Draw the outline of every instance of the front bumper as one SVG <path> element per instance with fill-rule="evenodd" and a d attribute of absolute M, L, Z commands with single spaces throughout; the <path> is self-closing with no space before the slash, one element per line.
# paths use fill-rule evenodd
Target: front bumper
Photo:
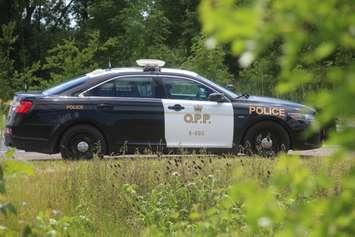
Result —
<path fill-rule="evenodd" d="M 295 134 L 293 141 L 293 149 L 298 150 L 306 150 L 320 148 L 322 144 L 323 139 L 322 138 L 322 134 L 321 132 L 313 133 L 312 135 L 308 136 L 303 132 Z"/>
<path fill-rule="evenodd" d="M 302 120 L 298 120 L 290 118 L 287 122 L 290 128 L 290 135 L 292 144 L 291 148 L 295 150 L 307 150 L 319 148 L 322 146 L 322 142 L 328 138 L 329 131 L 334 127 L 332 124 L 328 124 L 316 131 L 312 131 L 312 125 L 313 121 Z"/>
<path fill-rule="evenodd" d="M 328 126 L 328 127 L 323 128 L 317 132 L 314 132 L 308 135 L 307 134 L 308 129 L 301 132 L 295 133 L 294 132 L 293 141 L 293 149 L 298 150 L 306 150 L 320 148 L 322 145 L 323 141 L 324 141 L 328 138 L 330 129 L 332 129 L 333 128 Z"/>

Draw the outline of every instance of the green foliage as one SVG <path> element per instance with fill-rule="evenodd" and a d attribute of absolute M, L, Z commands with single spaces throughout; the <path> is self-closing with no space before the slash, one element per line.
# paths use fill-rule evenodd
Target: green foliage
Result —
<path fill-rule="evenodd" d="M 25 91 L 29 89 L 29 86 L 38 84 L 42 81 L 41 78 L 36 75 L 36 74 L 41 68 L 41 66 L 39 62 L 35 62 L 37 63 L 34 63 L 30 66 L 23 68 L 25 69 L 21 72 L 20 72 L 16 70 L 13 75 L 13 80 L 16 81 L 21 82 L 23 90 Z M 18 90 L 20 88 L 15 88 L 15 90 Z M 14 91 L 13 89 L 12 93 Z"/>
<path fill-rule="evenodd" d="M 286 156 L 275 160 L 255 158 L 217 157 L 211 158 L 193 156 L 183 157 L 172 159 L 134 159 L 81 161 L 76 163 L 59 161 L 35 162 L 35 174 L 31 176 L 9 176 L 5 201 L 9 200 L 17 206 L 17 216 L 9 215 L 2 225 L 6 226 L 8 233 L 15 233 L 26 231 L 40 235 L 55 230 L 59 236 L 63 234 L 91 236 L 125 236 L 129 235 L 162 236 L 214 236 L 218 235 L 237 236 L 268 236 L 272 235 L 305 236 L 307 232 L 315 236 L 351 236 L 352 232 L 354 194 L 353 175 L 354 159 L 339 160 L 322 158 L 300 159 L 296 157 Z"/>
<path fill-rule="evenodd" d="M 310 102 L 320 108 L 322 112 L 318 117 L 321 124 L 325 124 L 337 118 L 354 120 L 355 115 L 354 106 L 351 106 L 351 99 L 354 95 L 354 77 L 355 67 L 353 60 L 355 49 L 355 37 L 354 30 L 355 18 L 353 13 L 354 9 L 354 2 L 347 0 L 338 1 L 328 0 L 324 1 L 318 0 L 307 1 L 291 0 L 266 2 L 262 0 L 250 1 L 236 1 L 226 0 L 217 2 L 210 0 L 204 0 L 199 7 L 204 30 L 220 41 L 230 43 L 234 53 L 240 55 L 239 63 L 246 68 L 268 47 L 276 42 L 281 42 L 282 53 L 274 61 L 279 60 L 281 69 L 278 79 L 277 92 L 281 93 L 300 92 L 308 97 Z M 354 148 L 355 134 L 354 129 L 347 125 L 338 136 L 336 141 L 350 149 Z"/>
<path fill-rule="evenodd" d="M 196 218 L 197 212 L 214 206 L 224 195 L 224 189 L 218 186 L 213 175 L 192 180 L 188 182 L 184 182 L 179 176 L 182 175 L 177 172 L 172 172 L 172 177 L 167 179 L 167 183 L 157 185 L 151 192 L 141 195 L 135 190 L 134 186 L 127 184 L 123 185 L 123 190 L 126 195 L 126 199 L 137 217 L 145 224 L 143 225 L 154 227 L 166 234 L 175 232 L 182 229 L 190 229 L 194 226 L 190 223 L 190 218 Z"/>
<path fill-rule="evenodd" d="M 0 99 L 9 100 L 17 90 L 42 89 L 97 67 L 107 67 L 109 57 L 114 67 L 134 66 L 137 58 L 159 58 L 165 60 L 168 67 L 186 67 L 225 84 L 232 83 L 242 92 L 265 95 L 282 95 L 274 90 L 281 72 L 283 78 L 290 78 L 281 67 L 287 61 L 293 61 L 298 70 L 293 73 L 295 80 L 278 87 L 280 91 L 287 91 L 291 86 L 295 89 L 292 93 L 288 92 L 282 96 L 291 99 L 303 101 L 311 91 L 321 88 L 333 89 L 333 83 L 323 80 L 329 66 L 336 66 L 348 65 L 352 59 L 353 51 L 336 45 L 338 41 L 351 45 L 353 28 L 347 28 L 347 23 L 353 19 L 346 17 L 351 8 L 341 7 L 343 2 L 317 4 L 321 6 L 314 15 L 321 17 L 314 17 L 309 9 L 313 7 L 313 1 L 305 3 L 295 3 L 295 9 L 292 2 L 267 4 L 262 1 L 210 1 L 202 1 L 201 10 L 205 30 L 215 35 L 206 38 L 202 36 L 196 8 L 200 1 L 170 0 L 161 1 L 137 0 L 128 2 L 123 0 L 67 1 L 12 1 L 6 0 L 1 3 L 0 22 L 5 29 L 1 37 L 0 58 Z M 215 39 L 231 44 L 233 50 L 239 54 L 243 53 L 239 58 L 242 66 L 252 65 L 242 69 L 238 64 L 238 58 L 227 54 L 224 46 L 210 47 L 215 44 Z M 296 60 L 287 60 L 279 56 L 292 51 L 292 43 L 286 45 L 285 39 L 290 39 L 299 44 L 294 51 L 299 53 Z M 327 39 L 333 35 L 332 29 L 337 26 L 344 30 L 349 29 L 347 34 L 337 34 L 337 42 Z M 323 17 L 340 15 L 345 16 L 334 21 L 326 18 L 326 26 L 321 25 Z M 311 69 L 315 76 L 311 84 L 304 72 Z M 309 35 L 315 35 L 309 44 L 303 44 Z M 288 17 L 289 8 L 296 12 L 294 17 Z M 332 6 L 338 14 L 326 14 Z M 110 46 L 106 49 L 99 48 L 108 41 Z M 310 48 L 314 51 L 314 56 L 306 56 Z M 209 45 L 209 50 L 204 47 L 206 41 Z M 302 25 L 301 17 L 307 18 Z M 323 29 L 327 30 L 326 34 L 320 34 Z M 95 36 L 99 44 L 95 45 Z M 238 10 L 238 14 L 234 14 L 234 10 Z"/>
<path fill-rule="evenodd" d="M 120 35 L 124 32 L 124 24 L 122 20 L 121 12 L 128 7 L 127 1 L 123 0 L 97 0 L 95 1 L 80 1 L 76 2 L 78 8 L 74 10 L 77 14 L 80 26 L 79 30 L 84 32 L 85 34 L 88 29 L 93 30 L 99 30 L 104 40 L 112 37 L 116 37 Z"/>
<path fill-rule="evenodd" d="M 12 74 L 14 71 L 14 60 L 10 56 L 10 55 L 14 49 L 14 44 L 17 38 L 14 32 L 15 27 L 15 23 L 13 22 L 1 26 L 0 43 L 0 99 L 9 99 L 16 88 L 21 88 L 21 85 L 18 80 L 12 80 Z"/>
<path fill-rule="evenodd" d="M 255 83 L 263 79 L 263 74 L 275 68 L 281 72 L 271 73 L 277 80 L 276 92 L 286 94 L 297 93 L 321 109 L 318 120 L 322 126 L 338 117 L 344 121 L 344 125 L 339 133 L 332 135 L 337 143 L 350 150 L 354 150 L 355 132 L 352 124 L 355 117 L 355 112 L 351 103 L 354 92 L 355 67 L 352 59 L 355 51 L 354 26 L 355 20 L 353 12 L 354 6 L 352 1 L 313 0 L 309 1 L 290 0 L 265 2 L 261 0 L 249 1 L 233 1 L 229 0 L 219 1 L 205 0 L 199 5 L 204 30 L 218 41 L 231 44 L 232 51 L 239 56 L 239 62 L 242 67 L 250 67 L 241 72 L 242 77 L 256 78 Z M 350 185 L 355 177 L 354 166 L 337 185 L 335 180 L 329 178 L 329 167 L 335 165 L 335 161 L 329 161 L 328 165 L 320 169 L 318 176 L 313 176 L 310 168 L 302 166 L 298 158 L 280 157 L 267 184 L 260 184 L 254 179 L 241 179 L 246 176 L 242 170 L 236 170 L 237 176 L 226 199 L 219 205 L 215 215 L 201 214 L 206 217 L 198 223 L 196 231 L 201 235 L 222 233 L 243 236 L 352 236 L 355 232 L 354 225 L 354 185 Z M 242 217 L 241 225 L 220 230 L 217 216 L 231 221 L 239 216 L 230 212 L 237 203 L 241 207 Z M 276 67 L 269 64 L 272 56 L 275 63 Z M 274 50 L 276 44 L 282 51 Z M 341 185 L 341 189 L 334 188 Z M 270 52 L 269 56 L 264 54 Z"/>
<path fill-rule="evenodd" d="M 355 94 L 354 66 L 354 3 L 350 0 L 292 0 L 274 1 L 252 0 L 241 1 L 225 0 L 203 0 L 199 6 L 204 32 L 201 34 L 196 9 L 199 1 L 172 0 L 160 1 L 139 0 L 51 1 L 7 1 L 0 2 L 0 99 L 5 103 L 17 90 L 42 89 L 100 67 L 106 67 L 109 57 L 115 67 L 132 66 L 137 58 L 160 58 L 167 61 L 167 66 L 178 67 L 182 66 L 223 84 L 234 83 L 242 91 L 267 95 L 281 94 L 289 98 L 308 101 L 320 108 L 322 112 L 318 118 L 321 125 L 338 118 L 343 124 L 341 132 L 333 136 L 333 141 L 349 149 L 354 149 L 355 134 L 354 129 L 355 107 L 350 104 Z M 173 160 L 134 160 L 78 162 L 39 162 L 32 165 L 11 159 L 15 150 L 10 150 L 0 162 L 0 235 L 48 236 L 111 236 L 128 235 L 169 236 L 354 236 L 355 171 L 353 159 L 318 159 L 304 160 L 287 156 L 275 160 L 259 159 L 202 159 L 197 156 Z M 235 57 L 229 56 L 224 45 L 217 45 L 216 41 L 230 45 Z M 1 128 L 6 109 L 7 105 L 1 105 Z"/>
<path fill-rule="evenodd" d="M 198 19 L 198 15 L 196 9 L 198 5 L 199 1 L 197 0 L 192 0 L 188 1 L 184 0 L 165 0 L 163 1 L 159 1 L 159 9 L 161 9 L 166 17 L 170 21 L 169 28 L 168 27 L 170 33 L 168 36 L 166 43 L 170 48 L 174 48 L 178 46 L 189 53 L 192 43 L 193 38 L 197 36 L 200 32 L 200 24 Z"/>
<path fill-rule="evenodd" d="M 94 69 L 101 67 L 107 68 L 109 58 L 113 67 L 135 66 L 135 61 L 140 58 L 159 58 L 165 60 L 168 67 L 178 67 L 182 65 L 188 68 L 196 69 L 202 74 L 225 83 L 233 78 L 224 63 L 225 56 L 222 49 L 218 47 L 214 50 L 206 50 L 200 36 L 200 26 L 196 9 L 199 1 L 165 1 L 137 0 L 128 2 L 123 0 L 67 1 L 12 1 L 6 0 L 0 3 L 2 9 L 9 9 L 10 14 L 6 11 L 0 10 L 0 22 L 4 29 L 2 45 L 0 49 L 0 98 L 4 100 L 10 99 L 15 91 L 40 90 Z"/>
<path fill-rule="evenodd" d="M 278 76 L 280 72 L 280 67 L 279 63 L 274 59 L 279 57 L 280 53 L 280 46 L 277 42 L 268 48 L 256 58 L 250 66 L 246 68 L 242 68 L 239 73 L 239 77 L 237 79 L 237 84 L 236 86 L 240 91 L 251 94 L 260 95 L 275 96 L 275 92 L 274 89 L 277 82 Z M 302 101 L 303 97 L 299 98 L 291 98 L 293 99 L 297 99 Z"/>
<path fill-rule="evenodd" d="M 59 83 L 77 76 L 88 72 L 98 68 L 98 63 L 96 63 L 95 59 L 98 54 L 103 51 L 109 50 L 115 43 L 115 39 L 110 39 L 103 43 L 99 41 L 99 32 L 95 32 L 90 34 L 87 46 L 81 49 L 79 45 L 75 40 L 64 40 L 64 43 L 59 45 L 52 49 L 48 52 L 49 54 L 46 59 L 47 63 L 43 65 L 43 69 L 49 71 L 51 80 L 49 81 L 40 81 L 41 87 Z"/>
<path fill-rule="evenodd" d="M 3 133 L 3 129 L 5 125 L 5 116 L 7 113 L 8 109 L 8 105 L 4 103 L 3 104 L 1 100 L 0 103 L 0 135 L 4 134 Z"/>
<path fill-rule="evenodd" d="M 355 175 L 354 166 L 350 167 L 338 185 L 329 176 L 329 168 L 336 162 L 328 160 L 326 165 L 318 167 L 318 175 L 313 175 L 310 167 L 304 166 L 299 158 L 285 156 L 279 158 L 276 162 L 274 169 L 268 171 L 268 176 L 266 182 L 261 182 L 252 177 L 248 177 L 247 170 L 240 167 L 235 170 L 235 179 L 225 196 L 210 208 L 203 208 L 190 214 L 191 220 L 176 222 L 174 232 L 181 236 L 213 236 L 217 235 L 238 236 L 352 236 L 355 232 L 353 224 L 355 220 L 355 212 L 354 201 L 355 187 L 353 183 Z M 149 233 L 166 233 L 166 230 L 158 225 L 152 225 Z M 340 184 L 342 191 L 337 191 Z"/>
<path fill-rule="evenodd" d="M 11 213 L 14 214 L 16 214 L 16 209 L 14 205 L 8 202 L 4 203 L 2 201 L 1 196 L 5 194 L 6 193 L 5 184 L 5 179 L 4 170 L 1 164 L 0 165 L 0 214 L 5 215 L 5 216 Z M 1 225 L 0 225 L 1 228 L 3 226 Z"/>
<path fill-rule="evenodd" d="M 157 50 L 159 51 L 159 47 L 163 46 L 169 32 L 168 28 L 170 21 L 165 17 L 163 12 L 159 8 L 158 3 L 153 1 L 141 0 L 136 0 L 129 4 L 129 6 L 122 11 L 124 30 L 125 34 L 121 36 L 122 47 L 121 51 L 128 56 L 129 55 L 132 63 L 134 63 L 136 59 L 150 57 L 151 53 Z M 127 64 L 127 59 L 124 60 Z"/>
<path fill-rule="evenodd" d="M 15 50 L 15 44 L 18 38 L 15 34 L 15 28 L 16 26 L 14 22 L 10 22 L 10 23 L 6 25 L 2 25 L 2 30 L 0 38 L 0 100 L 7 100 L 11 98 L 16 91 L 20 90 L 24 90 L 28 89 L 27 85 L 39 79 L 35 74 L 40 68 L 39 62 L 33 63 L 31 66 L 25 67 L 23 71 L 16 70 L 15 65 L 15 61 L 11 57 Z"/>
<path fill-rule="evenodd" d="M 191 54 L 183 64 L 182 67 L 189 69 L 198 73 L 212 80 L 225 85 L 231 83 L 232 79 L 232 75 L 229 73 L 227 68 L 224 64 L 224 60 L 225 54 L 223 48 L 220 46 L 216 46 L 212 39 L 208 39 L 203 36 L 198 36 L 194 38 L 193 43 L 191 50 Z"/>
<path fill-rule="evenodd" d="M 1 161 L 1 164 L 3 168 L 5 173 L 8 175 L 32 175 L 34 174 L 33 167 L 30 163 L 26 163 L 22 161 L 20 161 L 13 159 L 6 159 L 6 156 L 10 156 L 7 154 L 4 155 L 5 160 Z M 11 150 L 6 153 L 10 152 L 12 153 L 15 151 Z"/>
<path fill-rule="evenodd" d="M 5 153 L 1 158 L 0 156 L 0 214 L 7 216 L 8 215 L 12 213 L 12 214 L 16 214 L 17 213 L 17 209 L 16 208 L 12 203 L 8 202 L 3 202 L 3 196 L 6 195 L 6 184 L 5 179 L 6 179 L 5 175 L 13 175 L 21 173 L 29 174 L 33 174 L 33 171 L 31 166 L 29 166 L 23 162 L 12 160 L 14 150 L 10 150 L 6 152 Z M 3 127 L 3 112 L 1 107 L 0 114 L 0 118 L 1 122 L 0 125 L 0 131 L 2 131 Z M 6 231 L 6 227 L 1 224 L 0 227 L 0 235 L 2 231 L 4 228 Z M 1 215 L 0 218 L 2 218 Z"/>
<path fill-rule="evenodd" d="M 87 235 L 91 233 L 94 229 L 94 227 L 89 219 L 83 215 L 71 217 L 66 216 L 62 216 L 54 210 L 52 213 L 41 213 L 37 216 L 33 225 L 31 226 L 26 226 L 21 236 L 27 237 L 48 236 L 72 236 Z"/>

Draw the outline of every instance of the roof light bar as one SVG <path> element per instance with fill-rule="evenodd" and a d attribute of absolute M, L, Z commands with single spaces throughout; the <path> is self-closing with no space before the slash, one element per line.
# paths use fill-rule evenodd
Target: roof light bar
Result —
<path fill-rule="evenodd" d="M 160 71 L 160 67 L 163 67 L 165 65 L 165 61 L 154 59 L 138 59 L 140 60 L 136 60 L 137 65 L 144 67 L 144 71 Z"/>

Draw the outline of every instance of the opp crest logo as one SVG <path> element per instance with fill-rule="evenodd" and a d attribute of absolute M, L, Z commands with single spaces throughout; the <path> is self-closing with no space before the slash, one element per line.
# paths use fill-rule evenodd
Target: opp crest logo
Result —
<path fill-rule="evenodd" d="M 210 118 L 210 114 L 206 113 L 202 113 L 203 107 L 203 106 L 198 104 L 193 106 L 195 113 L 186 113 L 184 116 L 184 121 L 187 123 L 192 124 L 190 123 L 195 124 L 199 123 L 202 124 L 211 124 Z"/>

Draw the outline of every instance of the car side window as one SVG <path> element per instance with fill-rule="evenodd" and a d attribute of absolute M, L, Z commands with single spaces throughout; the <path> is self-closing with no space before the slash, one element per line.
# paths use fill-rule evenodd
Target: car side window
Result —
<path fill-rule="evenodd" d="M 85 93 L 85 96 L 90 96 L 107 97 L 113 97 L 114 95 L 114 81 L 111 81 L 104 83 L 92 89 Z"/>
<path fill-rule="evenodd" d="M 214 92 L 209 88 L 205 86 L 204 85 L 194 81 L 181 78 L 171 78 L 167 77 L 163 79 L 163 82 L 165 90 L 166 97 L 170 99 L 174 99 L 195 100 L 208 100 L 208 96 L 212 93 Z"/>
<path fill-rule="evenodd" d="M 130 97 L 151 98 L 155 98 L 155 89 L 156 87 L 153 78 L 147 77 L 122 77 L 124 78 L 119 78 L 112 80 L 94 88 L 86 93 L 85 92 L 85 96 L 113 97 Z"/>

